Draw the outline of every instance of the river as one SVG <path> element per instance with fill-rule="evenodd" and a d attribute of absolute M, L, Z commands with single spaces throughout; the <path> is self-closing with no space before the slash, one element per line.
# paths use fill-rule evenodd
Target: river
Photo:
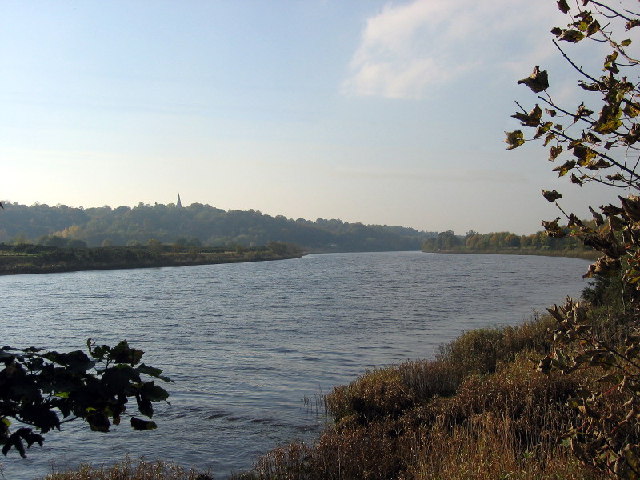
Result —
<path fill-rule="evenodd" d="M 126 420 L 106 434 L 92 432 L 80 421 L 64 424 L 62 432 L 47 433 L 44 447 L 33 446 L 24 461 L 13 450 L 1 461 L 6 479 L 27 480 L 82 462 L 108 464 L 126 457 L 169 460 L 201 469 L 211 469 L 217 479 L 250 467 L 262 452 L 295 439 L 313 440 L 325 419 L 313 409 L 317 395 L 349 382 L 368 369 L 418 358 L 432 358 L 438 347 L 468 329 L 519 323 L 568 295 L 577 296 L 587 284 L 580 278 L 589 264 L 586 260 L 514 255 L 438 255 L 415 252 L 310 255 L 285 261 L 130 270 L 96 271 L 0 277 L 2 344 L 21 348 L 32 345 L 63 351 L 83 349 L 88 338 L 112 345 L 125 338 L 133 347 L 145 350 L 144 362 L 162 369 L 174 382 L 163 385 L 171 393 L 170 404 L 156 404 L 157 431 L 132 432 Z"/>

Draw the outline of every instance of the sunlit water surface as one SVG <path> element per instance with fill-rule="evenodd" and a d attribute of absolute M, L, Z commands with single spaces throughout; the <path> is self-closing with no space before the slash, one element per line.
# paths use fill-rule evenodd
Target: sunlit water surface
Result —
<path fill-rule="evenodd" d="M 456 337 L 460 332 L 479 327 L 520 323 L 533 313 L 569 295 L 578 295 L 586 284 L 580 279 L 589 262 L 576 259 L 498 255 L 437 255 L 411 252 L 315 255 L 275 262 L 0 277 L 0 306 L 1 344 L 19 347 L 34 345 L 63 351 L 83 348 L 88 337 L 112 345 L 123 339 L 145 351 L 144 362 L 161 368 L 175 381 L 167 386 L 171 403 L 156 406 L 157 431 L 133 432 L 126 421 L 106 434 L 91 432 L 80 421 L 64 425 L 62 433 L 48 433 L 44 447 L 33 446 L 24 461 L 13 451 L 3 461 L 6 479 L 26 480 L 82 462 L 110 463 L 126 457 L 169 460 L 201 469 L 211 469 L 217 479 L 248 468 L 263 452 L 294 439 L 313 440 L 325 419 L 313 408 L 317 395 L 352 380 L 367 369 L 418 358 L 432 358 L 439 345 Z"/>

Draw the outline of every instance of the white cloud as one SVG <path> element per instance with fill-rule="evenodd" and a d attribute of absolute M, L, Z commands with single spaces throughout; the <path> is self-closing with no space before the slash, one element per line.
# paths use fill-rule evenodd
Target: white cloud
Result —
<path fill-rule="evenodd" d="M 523 64 L 531 65 L 530 58 L 540 63 L 541 57 L 554 53 L 549 48 L 540 48 L 540 34 L 546 35 L 556 15 L 554 1 L 541 7 L 539 3 L 527 0 L 414 0 L 409 3 L 388 3 L 381 12 L 367 20 L 360 43 L 351 60 L 348 76 L 341 87 L 344 94 L 380 96 L 388 98 L 424 98 L 430 88 L 453 80 L 479 67 L 489 68 L 493 65 L 501 68 Z M 523 49 L 515 60 L 509 48 Z"/>

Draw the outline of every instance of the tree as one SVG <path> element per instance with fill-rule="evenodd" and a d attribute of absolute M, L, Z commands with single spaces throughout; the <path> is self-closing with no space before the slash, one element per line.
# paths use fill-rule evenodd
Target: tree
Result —
<path fill-rule="evenodd" d="M 0 361 L 4 365 L 0 373 L 0 443 L 4 456 L 13 448 L 24 458 L 26 454 L 24 443 L 29 447 L 35 443 L 42 445 L 44 439 L 43 435 L 54 429 L 60 430 L 62 424 L 79 418 L 87 422 L 92 431 L 108 432 L 112 424 L 119 425 L 129 399 L 135 399 L 139 414 L 151 418 L 154 412 L 153 402 L 166 401 L 169 395 L 164 389 L 147 378 L 170 381 L 159 369 L 141 363 L 143 351 L 131 348 L 124 340 L 112 348 L 106 345 L 98 346 L 88 339 L 87 344 L 89 355 L 80 350 L 64 353 L 45 351 L 32 347 L 20 350 L 5 346 L 0 349 Z M 135 430 L 147 430 L 156 428 L 156 423 L 131 415 L 130 424 Z"/>
<path fill-rule="evenodd" d="M 605 374 L 598 384 L 591 383 L 581 396 L 570 401 L 580 416 L 580 422 L 571 433 L 571 447 L 578 457 L 619 478 L 640 479 L 640 271 L 640 179 L 639 164 L 640 116 L 639 60 L 631 54 L 632 35 L 640 23 L 640 15 L 633 10 L 632 1 L 577 0 L 570 6 L 567 0 L 558 0 L 558 7 L 569 19 L 567 26 L 552 28 L 553 43 L 577 76 L 576 93 L 580 100 L 573 105 L 562 105 L 552 98 L 548 72 L 536 66 L 530 76 L 519 81 L 536 93 L 539 103 L 529 110 L 522 107 L 513 115 L 532 135 L 527 138 L 521 129 L 507 132 L 508 149 L 517 148 L 529 142 L 540 141 L 549 151 L 549 160 L 556 164 L 554 172 L 580 187 L 593 181 L 619 191 L 618 202 L 595 209 L 589 206 L 594 221 L 587 222 L 564 210 L 559 202 L 564 196 L 556 190 L 542 190 L 543 197 L 557 206 L 560 217 L 542 223 L 549 236 L 557 238 L 573 236 L 602 254 L 590 268 L 585 277 L 622 276 L 620 293 L 622 308 L 610 322 L 618 322 L 625 326 L 619 338 L 606 338 L 589 322 L 590 306 L 570 300 L 563 306 L 550 309 L 558 324 L 556 349 L 539 365 L 543 371 L 558 370 L 564 373 L 588 369 Z M 590 56 L 605 48 L 601 71 L 591 71 L 577 64 L 575 53 L 569 54 L 569 45 L 590 46 Z"/>

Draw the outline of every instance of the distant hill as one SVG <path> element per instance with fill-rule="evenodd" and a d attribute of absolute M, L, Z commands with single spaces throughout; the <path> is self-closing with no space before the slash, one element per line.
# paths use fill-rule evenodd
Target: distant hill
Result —
<path fill-rule="evenodd" d="M 235 210 L 226 211 L 207 205 L 196 203 L 183 207 L 159 204 L 151 205 L 141 203 L 132 208 L 127 206 L 90 208 L 74 208 L 62 205 L 52 206 L 39 204 L 28 206 L 3 201 L 4 210 L 0 210 L 0 242 L 28 242 L 59 246 L 72 245 L 100 246 L 105 245 L 146 245 L 149 241 L 169 244 L 219 246 L 239 245 L 246 246 L 266 245 L 270 242 L 293 242 L 308 251 L 319 252 L 374 251 L 399 250 L 419 250 L 426 239 L 437 234 L 404 227 L 394 226 L 364 225 L 360 223 L 349 223 L 336 219 L 318 219 L 314 221 L 302 219 L 289 219 L 280 215 L 273 217 L 254 210 L 243 211 Z"/>

